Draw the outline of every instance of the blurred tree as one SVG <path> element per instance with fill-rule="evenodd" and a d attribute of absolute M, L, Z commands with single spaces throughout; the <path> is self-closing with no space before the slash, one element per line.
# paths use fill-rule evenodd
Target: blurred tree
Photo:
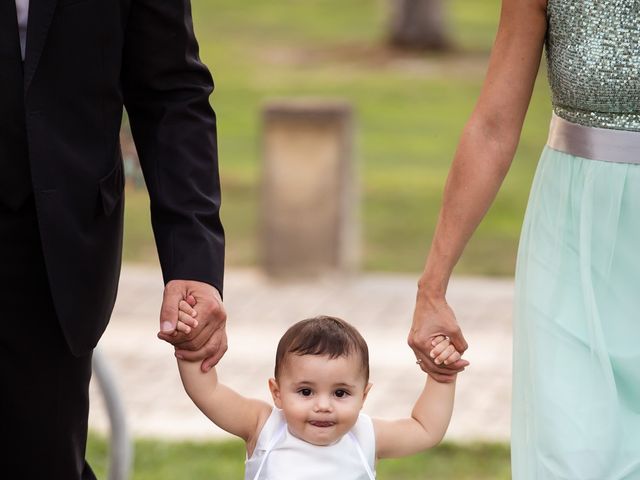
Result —
<path fill-rule="evenodd" d="M 450 45 L 445 26 L 443 0 L 391 0 L 391 16 L 389 42 L 393 47 L 411 50 L 446 50 Z"/>

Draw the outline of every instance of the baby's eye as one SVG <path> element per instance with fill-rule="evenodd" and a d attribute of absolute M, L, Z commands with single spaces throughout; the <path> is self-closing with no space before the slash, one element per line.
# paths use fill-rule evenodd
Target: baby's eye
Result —
<path fill-rule="evenodd" d="M 336 390 L 335 392 L 335 396 L 339 398 L 342 398 L 349 395 L 349 394 L 350 393 L 345 390 Z"/>
<path fill-rule="evenodd" d="M 310 396 L 312 392 L 311 389 L 305 388 L 298 390 L 299 395 L 300 394 L 306 397 Z"/>

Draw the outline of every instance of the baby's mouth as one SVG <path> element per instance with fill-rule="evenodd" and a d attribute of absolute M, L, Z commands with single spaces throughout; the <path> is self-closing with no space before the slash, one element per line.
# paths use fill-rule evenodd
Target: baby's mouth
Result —
<path fill-rule="evenodd" d="M 326 428 L 331 427 L 335 425 L 335 422 L 327 421 L 310 421 L 309 423 L 313 426 L 321 428 Z"/>

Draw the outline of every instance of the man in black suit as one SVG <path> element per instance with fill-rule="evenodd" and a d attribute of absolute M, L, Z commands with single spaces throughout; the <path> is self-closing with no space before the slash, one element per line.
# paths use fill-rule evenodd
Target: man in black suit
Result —
<path fill-rule="evenodd" d="M 8 479 L 95 479 L 84 458 L 86 440 L 91 353 L 107 324 L 115 299 L 121 260 L 124 176 L 118 136 L 124 105 L 127 110 L 150 196 L 152 223 L 165 283 L 160 337 L 175 345 L 179 356 L 200 361 L 205 371 L 217 362 L 226 350 L 225 314 L 220 297 L 223 275 L 224 238 L 219 216 L 220 194 L 217 166 L 215 118 L 207 100 L 214 86 L 209 72 L 199 59 L 188 0 L 0 0 L 0 321 L 0 443 L 0 477 Z M 178 301 L 188 295 L 196 297 L 199 325 L 190 335 L 175 334 Z"/>

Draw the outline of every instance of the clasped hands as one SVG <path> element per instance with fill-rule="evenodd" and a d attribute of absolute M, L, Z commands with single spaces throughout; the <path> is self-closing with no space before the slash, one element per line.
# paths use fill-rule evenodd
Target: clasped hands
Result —
<path fill-rule="evenodd" d="M 227 350 L 226 321 L 226 312 L 219 293 L 214 287 L 206 283 L 196 281 L 172 280 L 165 286 L 160 318 L 161 330 L 157 337 L 175 346 L 175 356 L 188 361 L 202 361 L 201 368 L 204 373 L 217 364 Z M 470 363 L 460 357 L 467 349 L 468 345 L 459 327 L 453 312 L 443 297 L 432 297 L 418 293 L 412 326 L 408 338 L 408 343 L 415 353 L 419 366 L 436 381 L 446 383 L 454 381 L 457 374 L 465 369 Z M 185 300 L 193 309 L 193 315 L 189 316 L 179 310 L 179 302 Z M 184 316 L 179 323 L 179 314 Z"/>
<path fill-rule="evenodd" d="M 463 371 L 470 363 L 461 357 L 468 347 L 454 314 L 443 296 L 432 296 L 420 293 L 417 297 L 412 326 L 408 338 L 408 343 L 414 352 L 418 364 L 422 370 L 438 382 L 447 383 L 455 381 L 457 373 Z"/>
<path fill-rule="evenodd" d="M 217 364 L 227 350 L 226 321 L 226 312 L 220 295 L 216 288 L 204 282 L 185 280 L 171 280 L 165 287 L 160 315 L 160 331 L 157 337 L 175 346 L 175 356 L 188 361 L 202 361 L 201 369 L 204 373 Z M 183 318 L 179 323 L 179 315 L 185 315 L 179 311 L 179 303 L 183 300 L 187 301 L 195 312 L 192 316 Z"/>

